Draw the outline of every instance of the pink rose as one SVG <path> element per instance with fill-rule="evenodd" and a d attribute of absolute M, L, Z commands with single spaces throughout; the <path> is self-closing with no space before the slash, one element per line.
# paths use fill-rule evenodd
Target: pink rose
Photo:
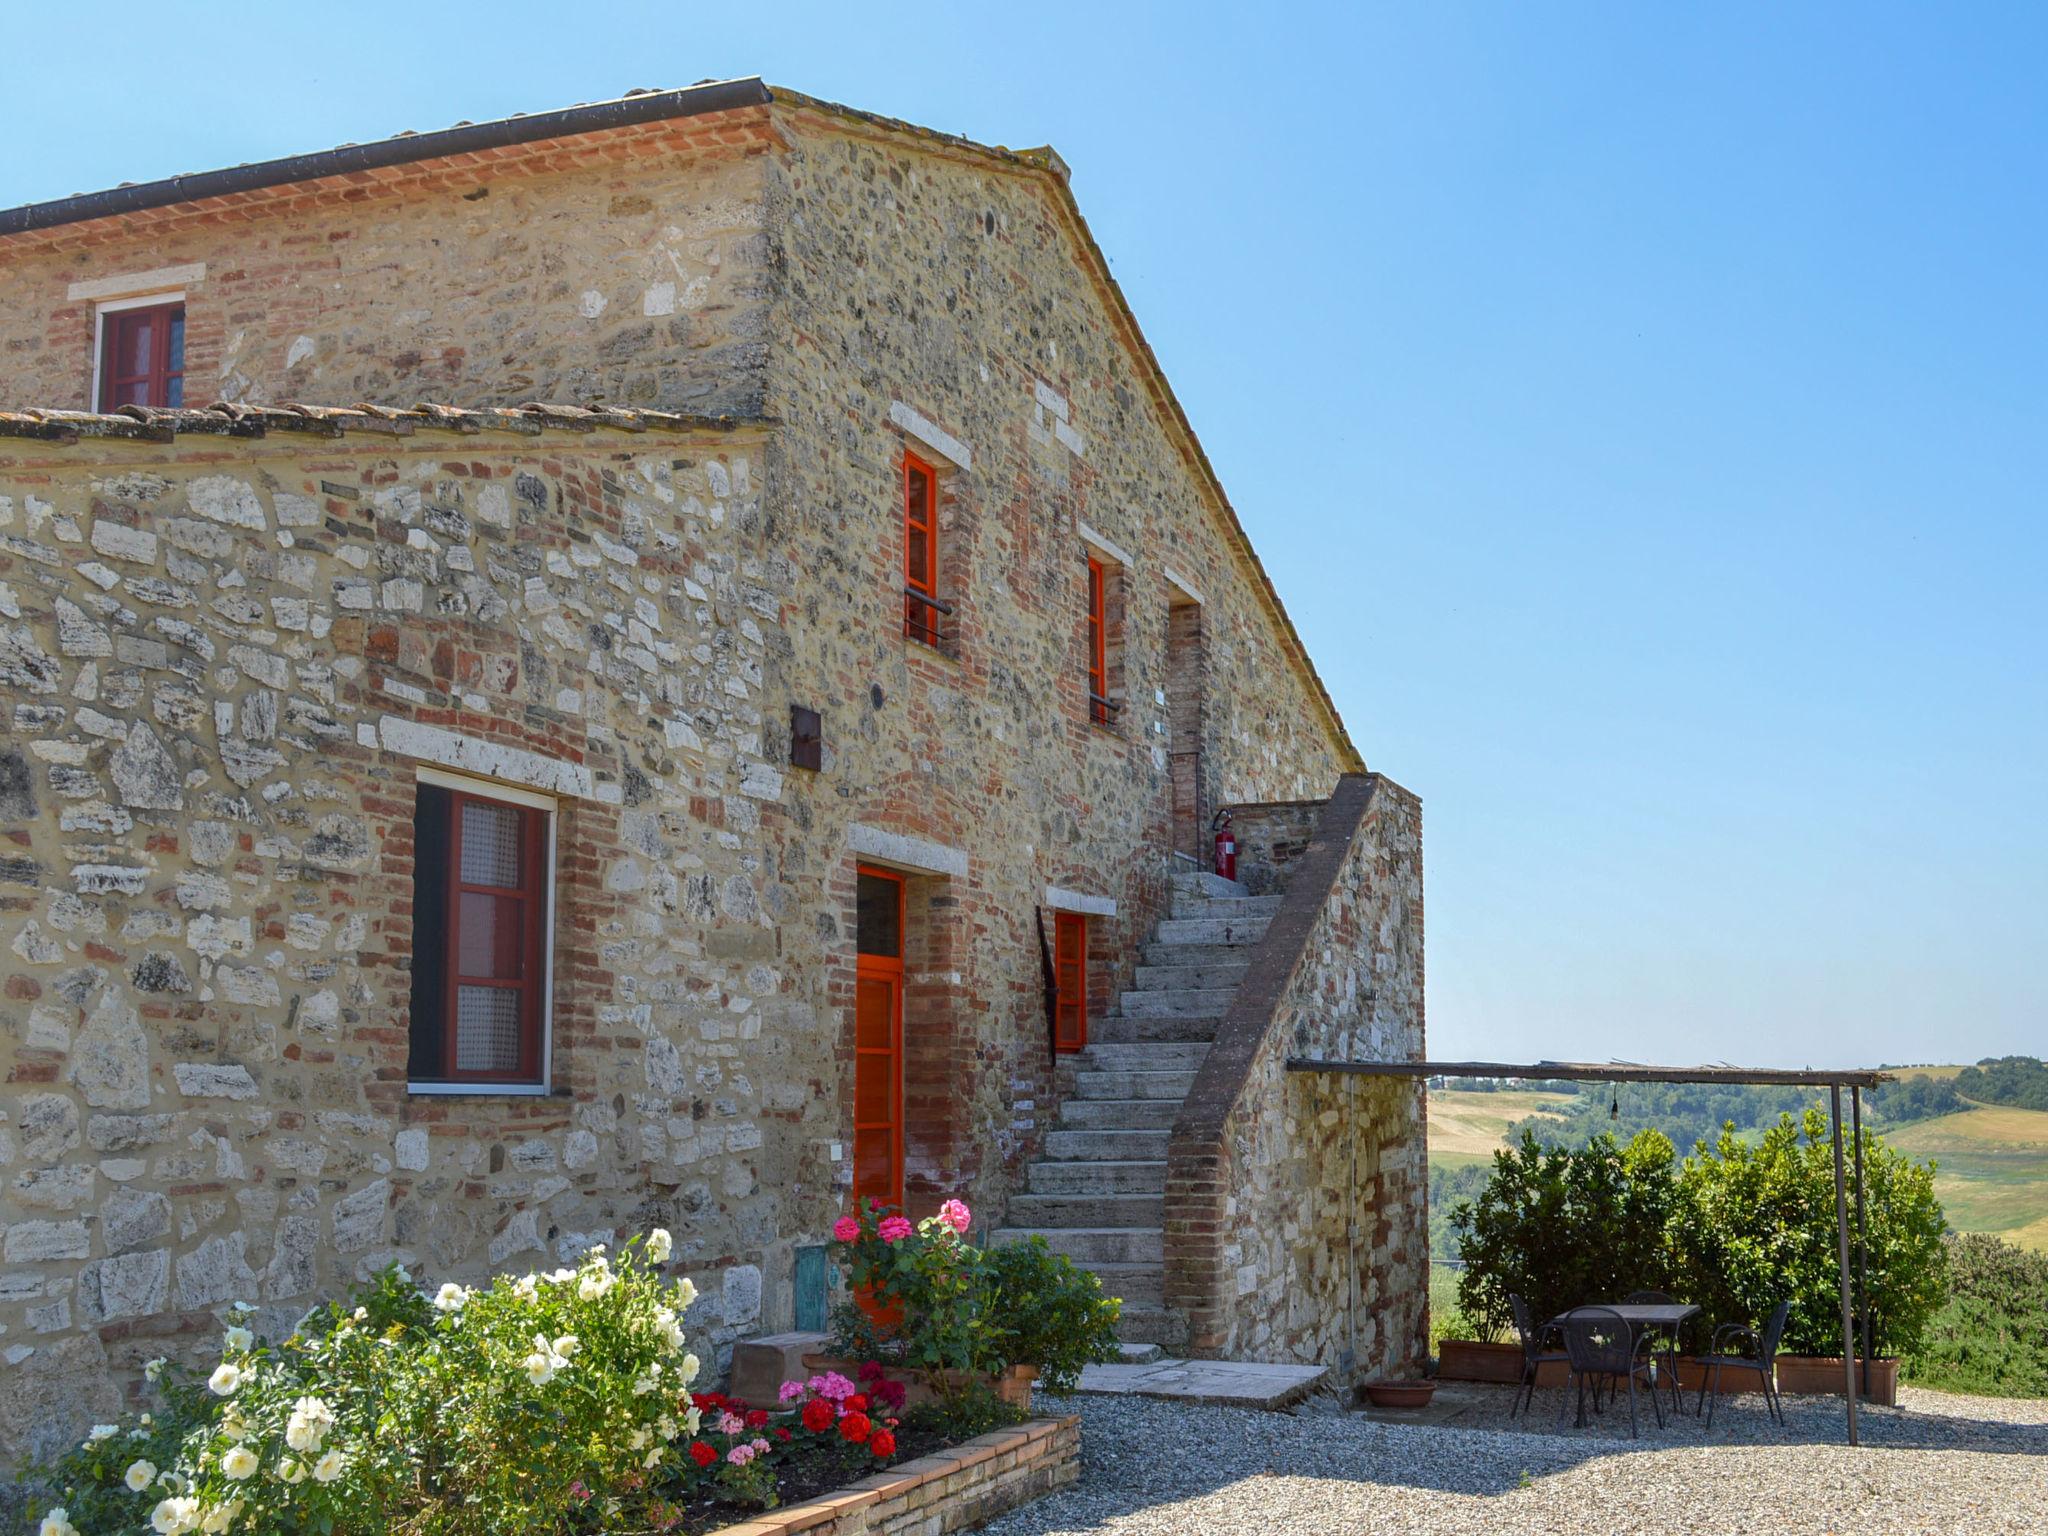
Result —
<path fill-rule="evenodd" d="M 938 1212 L 939 1219 L 958 1233 L 964 1235 L 968 1232 L 971 1222 L 971 1213 L 969 1208 L 962 1200 L 950 1199 L 943 1203 Z"/>
<path fill-rule="evenodd" d="M 851 1216 L 843 1216 L 836 1221 L 832 1229 L 832 1235 L 835 1240 L 844 1243 L 850 1243 L 859 1239 L 861 1230 L 858 1220 Z"/>
<path fill-rule="evenodd" d="M 894 1243 L 910 1236 L 914 1230 L 913 1224 L 906 1218 L 900 1215 L 893 1215 L 883 1219 L 878 1225 L 878 1233 L 885 1242 Z"/>

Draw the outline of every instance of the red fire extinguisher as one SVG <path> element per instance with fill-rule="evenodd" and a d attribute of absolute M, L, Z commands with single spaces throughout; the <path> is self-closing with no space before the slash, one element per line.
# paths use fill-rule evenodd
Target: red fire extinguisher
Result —
<path fill-rule="evenodd" d="M 1237 846 L 1232 825 L 1232 814 L 1227 807 L 1218 811 L 1211 825 L 1215 833 L 1214 844 L 1214 872 L 1223 879 L 1236 880 Z"/>

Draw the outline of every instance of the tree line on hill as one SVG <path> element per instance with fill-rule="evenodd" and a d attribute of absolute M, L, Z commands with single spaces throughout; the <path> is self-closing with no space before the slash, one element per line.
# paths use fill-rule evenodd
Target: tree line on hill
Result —
<path fill-rule="evenodd" d="M 2048 1064 L 2037 1058 L 2018 1055 L 1984 1059 L 1974 1066 L 1964 1068 L 1953 1081 L 1959 1097 L 1988 1104 L 2048 1111 Z"/>

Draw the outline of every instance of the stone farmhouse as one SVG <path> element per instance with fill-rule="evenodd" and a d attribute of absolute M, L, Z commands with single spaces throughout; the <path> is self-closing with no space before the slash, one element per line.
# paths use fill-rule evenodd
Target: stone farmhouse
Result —
<path fill-rule="evenodd" d="M 1419 802 L 1365 767 L 1089 231 L 1054 151 L 996 149 L 743 79 L 398 138 L 0 211 L 0 1456 L 49 1449 L 116 1404 L 151 1356 L 202 1357 L 236 1300 L 285 1331 L 312 1301 L 395 1259 L 434 1280 L 545 1265 L 659 1222 L 704 1292 L 690 1329 L 719 1344 L 823 1321 L 828 1227 L 852 1197 L 969 1201 L 988 1236 L 1038 1230 L 1125 1297 L 1127 1335 L 1195 1354 L 1410 1370 L 1425 1349 L 1426 1175 L 1419 1086 L 1286 1073 L 1287 1056 L 1420 1057 L 1424 968 Z M 1240 879 L 1209 875 L 1212 815 L 1234 811 Z"/>

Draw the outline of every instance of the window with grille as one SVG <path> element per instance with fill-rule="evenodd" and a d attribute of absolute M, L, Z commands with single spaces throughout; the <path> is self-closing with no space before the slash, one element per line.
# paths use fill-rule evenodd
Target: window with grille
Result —
<path fill-rule="evenodd" d="M 940 644 L 940 619 L 949 609 L 939 596 L 939 555 L 937 517 L 938 479 L 931 465 L 906 452 L 903 467 L 903 491 L 905 538 L 904 579 L 904 634 L 934 647 Z"/>
<path fill-rule="evenodd" d="M 174 409 L 183 405 L 185 311 L 182 303 L 102 310 L 99 409 L 106 412 L 127 404 Z"/>
<path fill-rule="evenodd" d="M 418 785 L 414 863 L 414 920 L 409 1079 L 418 1085 L 538 1085 L 544 1082 L 550 814 L 545 808 L 424 781 Z"/>

